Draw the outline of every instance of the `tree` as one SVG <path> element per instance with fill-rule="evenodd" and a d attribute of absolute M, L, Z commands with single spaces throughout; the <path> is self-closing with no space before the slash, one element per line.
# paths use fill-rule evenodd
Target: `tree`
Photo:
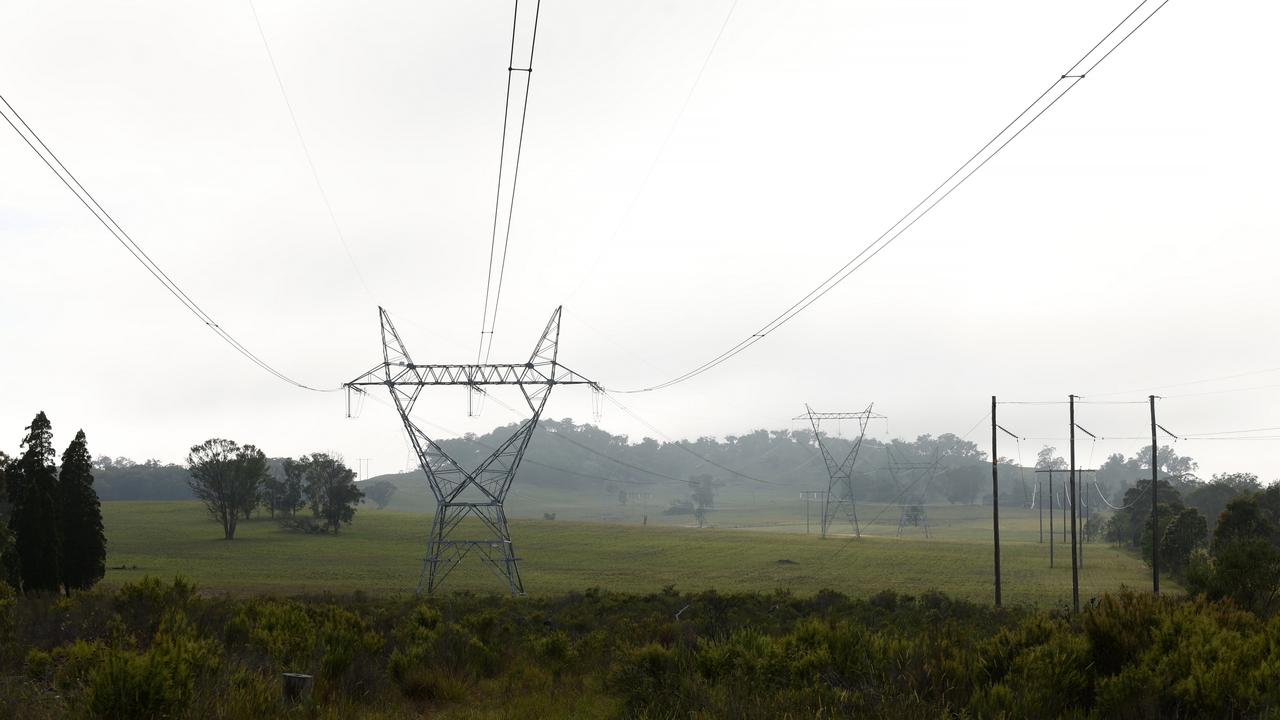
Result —
<path fill-rule="evenodd" d="M 1280 549 L 1278 543 L 1276 518 L 1271 508 L 1272 501 L 1280 491 L 1274 492 L 1273 486 L 1266 491 L 1241 495 L 1228 502 L 1214 531 L 1210 561 L 1197 561 L 1193 574 L 1189 574 L 1188 589 L 1204 593 L 1212 599 L 1230 598 L 1242 607 L 1263 616 L 1280 608 Z"/>
<path fill-rule="evenodd" d="M 1255 537 L 1234 540 L 1214 548 L 1213 572 L 1208 582 L 1207 594 L 1212 598 L 1231 597 L 1239 606 L 1264 616 L 1275 610 L 1280 599 L 1280 550 L 1267 539 Z"/>
<path fill-rule="evenodd" d="M 1041 469 L 1064 470 L 1069 469 L 1068 461 L 1057 455 L 1057 448 L 1045 445 L 1037 454 L 1036 469 Z"/>
<path fill-rule="evenodd" d="M 291 458 L 285 458 L 281 460 L 272 460 L 272 466 L 264 477 L 259 496 L 260 503 L 268 510 L 270 517 L 275 518 L 277 514 L 291 517 L 305 504 L 303 496 L 303 477 L 306 469 L 297 461 Z"/>
<path fill-rule="evenodd" d="M 266 459 L 264 453 L 252 445 L 241 446 L 231 440 L 212 439 L 192 447 L 186 460 L 191 475 L 189 482 L 192 491 L 205 505 L 213 517 L 221 523 L 226 540 L 234 539 L 238 518 L 247 504 L 256 503 L 260 484 L 266 472 Z"/>
<path fill-rule="evenodd" d="M 6 453 L 0 452 L 0 580 L 14 587 L 20 586 L 20 568 L 17 556 L 14 537 L 9 524 L 12 507 L 9 498 L 5 476 L 10 465 L 13 461 Z"/>
<path fill-rule="evenodd" d="M 987 468 L 973 463 L 949 468 L 942 473 L 942 486 L 945 499 L 952 504 L 962 503 L 971 505 L 977 503 L 990 476 L 983 471 Z"/>
<path fill-rule="evenodd" d="M 1216 553 L 1217 548 L 1226 546 L 1235 541 L 1259 538 L 1270 540 L 1276 531 L 1276 527 L 1267 516 L 1255 495 L 1246 495 L 1232 499 L 1221 514 L 1213 535 L 1213 545 Z"/>
<path fill-rule="evenodd" d="M 6 471 L 11 461 L 8 455 L 0 450 L 0 525 L 7 526 L 11 508 L 8 495 L 5 477 Z"/>
<path fill-rule="evenodd" d="M 384 509 L 398 488 L 394 483 L 385 479 L 370 482 L 365 482 L 364 487 L 365 495 L 375 503 L 378 509 Z"/>
<path fill-rule="evenodd" d="M 342 523 L 351 524 L 357 504 L 363 501 L 364 493 L 355 485 L 355 472 L 346 467 L 341 458 L 322 453 L 316 453 L 308 457 L 304 456 L 301 461 L 305 464 L 305 494 L 315 517 L 322 520 L 325 527 L 336 534 Z"/>
<path fill-rule="evenodd" d="M 59 478 L 59 494 L 61 501 L 59 516 L 62 545 L 62 583 L 67 594 L 74 589 L 89 589 L 105 575 L 106 542 L 99 498 L 93 487 L 92 461 L 88 450 L 84 431 L 80 430 L 63 455 Z"/>
<path fill-rule="evenodd" d="M 1149 478 L 1140 481 L 1124 493 L 1121 503 L 1122 509 L 1116 510 L 1108 524 L 1107 539 L 1114 542 L 1121 543 L 1134 547 L 1145 547 L 1144 554 L 1149 560 L 1151 547 L 1149 521 L 1151 514 L 1150 492 L 1151 482 Z M 1161 528 L 1185 508 L 1180 495 L 1166 480 L 1160 479 L 1158 486 L 1160 508 Z"/>
<path fill-rule="evenodd" d="M 1184 508 L 1170 523 L 1161 539 L 1160 548 L 1162 562 L 1175 577 L 1184 577 L 1193 552 L 1204 545 L 1207 538 L 1207 523 L 1203 515 L 1194 508 Z"/>
<path fill-rule="evenodd" d="M 1133 544 L 1141 547 L 1143 559 L 1149 566 L 1152 562 L 1153 554 L 1153 538 L 1160 538 L 1163 547 L 1163 540 L 1168 533 L 1175 519 L 1181 515 L 1186 509 L 1176 491 L 1170 491 L 1167 500 L 1159 502 L 1156 513 L 1153 518 L 1149 508 L 1144 514 L 1146 518 L 1140 536 L 1134 539 Z M 1153 523 L 1155 530 L 1153 534 Z"/>
<path fill-rule="evenodd" d="M 714 505 L 715 488 L 720 484 L 711 474 L 701 474 L 690 477 L 689 482 L 694 508 L 694 513 L 700 527 L 704 527 L 706 514 Z"/>
<path fill-rule="evenodd" d="M 55 591 L 59 590 L 61 551 L 58 515 L 58 483 L 51 424 L 41 411 L 34 418 L 22 443 L 25 450 L 6 472 L 6 482 L 11 505 L 10 528 L 13 533 L 21 583 L 24 591 Z"/>
<path fill-rule="evenodd" d="M 306 469 L 305 465 L 290 458 L 286 458 L 281 465 L 284 475 L 284 487 L 283 502 L 280 509 L 286 512 L 289 516 L 293 516 L 306 505 L 304 489 Z"/>

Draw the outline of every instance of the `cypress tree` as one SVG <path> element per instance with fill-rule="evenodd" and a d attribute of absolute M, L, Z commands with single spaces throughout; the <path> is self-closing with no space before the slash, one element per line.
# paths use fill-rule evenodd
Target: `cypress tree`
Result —
<path fill-rule="evenodd" d="M 13 535 L 10 528 L 10 520 L 12 507 L 9 497 L 9 486 L 5 474 L 10 471 L 10 466 L 13 461 L 4 452 L 0 451 L 0 582 L 6 583 L 12 587 L 20 587 L 20 582 L 19 564 L 17 558 Z"/>
<path fill-rule="evenodd" d="M 33 420 L 22 443 L 23 453 L 10 467 L 6 479 L 11 505 L 10 528 L 14 534 L 19 573 L 24 591 L 57 591 L 60 584 L 60 545 L 58 515 L 58 481 L 52 437 L 51 424 L 41 411 Z"/>
<path fill-rule="evenodd" d="M 62 544 L 62 582 L 68 595 L 72 589 L 88 589 L 105 575 L 106 544 L 99 497 L 93 487 L 92 459 L 87 447 L 85 432 L 81 429 L 63 454 L 59 478 L 59 492 L 61 503 L 59 516 Z"/>

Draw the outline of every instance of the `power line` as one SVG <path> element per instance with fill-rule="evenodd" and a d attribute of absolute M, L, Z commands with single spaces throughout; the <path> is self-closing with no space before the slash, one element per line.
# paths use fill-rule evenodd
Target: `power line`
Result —
<path fill-rule="evenodd" d="M 1242 372 L 1227 375 L 1169 384 L 1105 393 L 1094 393 L 1089 397 L 1104 397 L 1134 393 L 1147 393 L 1158 390 L 1188 386 L 1241 378 L 1250 376 L 1280 372 L 1280 366 L 1258 370 Z M 1240 391 L 1238 388 L 1233 390 L 1213 391 L 1202 393 L 1192 393 L 1184 395 L 1176 395 L 1171 397 L 1183 397 L 1204 394 L 1211 394 Z"/>
<path fill-rule="evenodd" d="M 676 482 L 687 486 L 687 481 L 660 472 L 649 470 L 640 466 L 615 458 L 579 442 L 568 436 L 554 431 L 546 431 L 550 434 L 583 450 L 624 467 L 659 478 Z"/>
<path fill-rule="evenodd" d="M 624 479 L 610 478 L 572 470 L 531 459 L 525 457 L 524 462 L 557 472 L 605 482 L 628 482 Z M 463 433 L 439 424 L 424 419 L 419 416 L 410 414 L 411 419 L 419 423 L 433 427 L 455 436 L 455 438 L 475 445 L 491 452 L 498 449 L 478 440 L 466 440 Z M 396 409 L 394 405 L 390 403 L 371 396 L 379 404 L 390 409 Z M 585 447 L 580 446 L 590 451 L 614 462 L 622 463 L 608 456 Z M 636 467 L 632 468 L 674 480 L 676 479 Z M 548 434 L 565 439 L 569 439 L 550 431 Z M 685 485 L 684 481 L 678 481 Z M 408 440 L 406 435 L 406 444 Z"/>
<path fill-rule="evenodd" d="M 272 71 L 294 129 L 317 189 L 330 221 L 348 259 L 367 295 L 373 300 L 373 294 L 351 251 L 345 235 L 339 223 L 297 119 L 293 105 L 288 95 L 272 51 L 253 0 L 247 0 Z"/>
<path fill-rule="evenodd" d="M 657 152 L 652 159 L 642 179 L 614 229 L 604 243 L 600 252 L 566 299 L 572 298 L 600 264 L 630 218 L 670 143 L 691 101 L 735 11 L 739 0 L 732 0 L 715 36 Z"/>
<path fill-rule="evenodd" d="M 249 350 L 202 309 L 133 239 L 80 182 L 1 93 L 0 100 L 8 111 L 0 114 L 19 136 L 58 178 L 130 254 L 176 299 L 199 320 L 244 357 L 278 379 L 301 389 L 319 392 L 337 392 L 342 388 L 316 388 L 297 381 L 279 371 Z"/>
<path fill-rule="evenodd" d="M 643 419 L 616 399 L 611 396 L 609 392 L 604 392 L 603 396 L 624 412 L 665 439 L 671 444 L 708 464 L 735 475 L 761 484 L 779 486 L 790 487 L 789 483 L 781 483 L 767 480 L 738 471 L 709 459 L 701 455 L 685 445 L 685 443 L 673 440 L 654 425 Z"/>
<path fill-rule="evenodd" d="M 1168 3 L 1164 0 L 1095 61 L 1081 70 L 1090 57 L 1152 0 L 1143 0 L 1134 9 L 1064 73 L 1056 79 L 1033 101 L 957 169 L 877 238 L 865 246 L 853 257 L 800 299 L 756 331 L 710 360 L 681 375 L 656 385 L 630 390 L 616 390 L 612 392 L 632 393 L 651 392 L 684 382 L 715 368 L 749 348 L 791 320 L 829 292 L 881 252 L 963 184 L 1034 123 Z M 1007 133 L 1029 116 L 1027 121 L 1006 137 Z M 1051 96 L 1048 102 L 1041 107 L 1042 101 Z M 994 147 L 990 154 L 982 155 Z"/>
<path fill-rule="evenodd" d="M 537 27 L 540 14 L 540 0 L 536 0 L 528 58 L 522 68 L 516 65 L 516 42 L 519 17 L 519 0 L 514 3 L 511 44 L 509 56 L 507 84 L 503 117 L 503 125 L 493 223 L 481 327 L 480 346 L 477 351 L 477 364 L 483 354 L 485 364 L 490 356 L 500 302 L 507 258 L 526 120 L 533 59 L 536 47 Z M 495 254 L 500 220 L 507 140 L 512 103 L 513 76 L 517 73 L 522 73 L 524 77 L 523 99 L 520 105 L 519 129 L 517 138 L 503 242 L 496 289 L 492 285 Z M 491 313 L 490 303 L 491 289 L 494 299 Z"/>

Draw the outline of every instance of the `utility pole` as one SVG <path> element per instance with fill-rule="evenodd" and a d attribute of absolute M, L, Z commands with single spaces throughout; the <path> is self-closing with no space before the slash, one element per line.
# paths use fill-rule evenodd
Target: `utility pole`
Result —
<path fill-rule="evenodd" d="M 998 450 L 997 398 L 994 394 L 991 398 L 992 466 L 994 561 L 994 583 L 995 606 L 1001 607 L 1001 571 L 999 515 Z"/>
<path fill-rule="evenodd" d="M 1054 518 L 1053 509 L 1054 499 L 1052 482 L 1053 476 L 1053 469 L 1048 470 L 1048 488 L 1049 492 L 1048 496 L 1049 508 L 1049 550 L 1050 568 L 1054 568 Z"/>
<path fill-rule="evenodd" d="M 1075 434 L 1076 428 L 1074 408 L 1074 403 L 1076 396 L 1072 394 L 1069 399 L 1070 443 L 1069 458 L 1070 466 L 1069 489 L 1072 561 L 1072 592 L 1073 612 L 1079 613 L 1079 595 L 1077 517 L 1076 476 L 1075 443 Z"/>
<path fill-rule="evenodd" d="M 1037 488 L 1036 503 L 1038 507 L 1039 515 L 1039 540 L 1040 544 L 1044 544 L 1044 516 L 1043 503 L 1044 501 L 1043 484 L 1037 476 Z"/>
<path fill-rule="evenodd" d="M 1155 406 L 1156 396 L 1150 394 L 1149 399 L 1151 426 L 1151 482 L 1152 512 L 1151 516 L 1152 532 L 1152 578 L 1153 594 L 1159 595 L 1159 574 L 1158 523 L 1157 519 L 1158 505 L 1157 495 L 1158 479 L 1158 449 L 1157 426 Z"/>
<path fill-rule="evenodd" d="M 1085 531 L 1085 517 L 1087 512 L 1085 500 L 1087 496 L 1087 493 L 1084 476 L 1088 469 L 1083 469 L 1078 472 L 1076 491 L 1076 498 L 1077 506 L 1075 510 L 1075 522 L 1079 529 L 1079 547 L 1078 567 L 1083 568 L 1083 561 L 1084 547 L 1086 540 Z"/>

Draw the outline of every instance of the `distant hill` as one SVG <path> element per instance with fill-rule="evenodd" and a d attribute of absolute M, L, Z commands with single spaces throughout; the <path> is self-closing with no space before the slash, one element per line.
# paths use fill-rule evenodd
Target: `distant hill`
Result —
<path fill-rule="evenodd" d="M 715 487 L 716 504 L 800 503 L 800 491 L 828 489 L 828 472 L 811 430 L 756 430 L 742 435 L 662 442 L 646 437 L 636 441 L 589 424 L 543 419 L 532 439 L 512 491 L 509 510 L 539 517 L 543 511 L 599 516 L 603 508 L 643 505 L 643 512 L 662 512 L 691 498 L 690 478 L 699 477 Z M 919 436 L 914 440 L 866 438 L 853 471 L 853 494 L 861 503 L 990 504 L 990 466 L 986 454 L 975 444 L 951 434 Z M 101 457 L 95 469 L 95 486 L 103 500 L 179 500 L 192 498 L 187 486 L 188 472 L 181 466 Z M 377 476 L 365 482 L 388 479 L 398 487 L 388 506 L 389 510 L 431 512 L 435 503 L 422 470 Z M 480 435 L 438 440 L 441 446 L 465 468 L 474 468 L 516 429 L 514 423 Z M 1028 505 L 1035 473 L 1017 469 L 1018 458 L 1002 458 L 1001 505 Z M 1140 461 L 1117 456 L 1099 470 L 1098 478 L 1109 497 L 1132 485 Z M 853 448 L 851 438 L 823 434 L 824 445 L 839 460 Z M 274 459 L 273 472 L 279 472 L 279 459 Z"/>

